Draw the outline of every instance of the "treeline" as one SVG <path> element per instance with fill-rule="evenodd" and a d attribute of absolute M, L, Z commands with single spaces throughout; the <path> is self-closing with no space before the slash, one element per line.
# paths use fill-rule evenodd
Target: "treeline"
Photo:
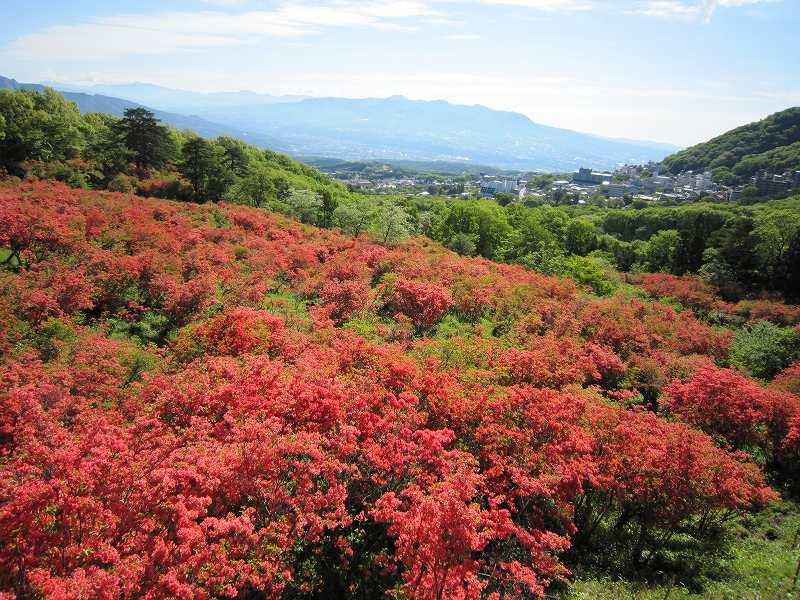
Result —
<path fill-rule="evenodd" d="M 406 207 L 418 223 L 420 232 L 464 255 L 480 255 L 491 259 L 523 264 L 544 273 L 565 275 L 592 286 L 598 294 L 612 293 L 618 280 L 617 272 L 662 272 L 676 274 L 698 274 L 721 289 L 727 300 L 736 300 L 765 290 L 776 291 L 792 301 L 800 298 L 800 196 L 747 207 L 735 205 L 701 204 L 673 207 L 637 209 L 607 209 L 595 207 L 529 207 L 516 202 L 503 207 L 492 201 L 450 200 L 412 198 L 406 201 Z"/>
<path fill-rule="evenodd" d="M 78 187 L 138 193 L 157 197 L 200 202 L 224 198 L 234 201 L 259 205 L 288 201 L 294 190 L 312 190 L 331 199 L 347 193 L 343 187 L 317 170 L 282 155 L 255 147 L 225 136 L 207 140 L 189 131 L 181 131 L 161 125 L 152 113 L 142 108 L 128 109 L 122 119 L 100 113 L 81 114 L 76 105 L 52 89 L 41 92 L 18 90 L 0 90 L 0 169 L 13 176 L 57 179 Z"/>

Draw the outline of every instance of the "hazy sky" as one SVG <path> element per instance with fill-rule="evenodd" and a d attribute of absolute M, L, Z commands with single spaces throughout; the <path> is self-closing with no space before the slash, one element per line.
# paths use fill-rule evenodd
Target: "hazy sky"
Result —
<path fill-rule="evenodd" d="M 249 89 L 262 92 L 356 97 L 402 95 L 417 99 L 439 99 L 519 111 L 542 123 L 605 135 L 690 144 L 789 106 L 800 105 L 800 0 L 113 0 L 0 0 L 0 73 L 27 82 L 54 80 L 71 83 L 139 81 L 202 91 Z"/>

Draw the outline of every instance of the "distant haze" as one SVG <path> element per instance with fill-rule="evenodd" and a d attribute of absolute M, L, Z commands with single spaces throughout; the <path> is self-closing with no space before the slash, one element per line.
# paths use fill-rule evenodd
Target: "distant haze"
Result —
<path fill-rule="evenodd" d="M 675 146 L 653 142 L 610 139 L 541 125 L 518 113 L 498 111 L 482 106 L 455 105 L 444 101 L 414 101 L 401 96 L 379 99 L 309 98 L 256 94 L 252 92 L 198 93 L 142 84 L 92 86 L 83 88 L 50 82 L 58 89 L 91 94 L 103 93 L 169 112 L 160 118 L 183 127 L 200 126 L 205 131 L 211 125 L 256 143 L 268 139 L 270 147 L 299 156 L 322 156 L 346 159 L 396 159 L 426 161 L 458 161 L 519 170 L 568 171 L 583 166 L 606 169 L 621 164 L 659 160 L 679 148 Z"/>
<path fill-rule="evenodd" d="M 799 103 L 798 66 L 800 62 L 800 2 L 793 0 L 179 0 L 62 1 L 3 2 L 0 35 L 0 73 L 25 82 L 56 81 L 73 85 L 143 82 L 169 88 L 222 93 L 206 98 L 218 107 L 242 105 L 240 90 L 254 90 L 247 104 L 268 104 L 271 96 L 368 98 L 405 97 L 471 106 L 476 104 L 523 114 L 536 123 L 614 138 L 653 140 L 688 146 Z M 95 92 L 151 104 L 154 100 L 141 85 L 113 91 L 103 85 Z M 166 111 L 199 109 L 178 96 L 158 99 Z"/>

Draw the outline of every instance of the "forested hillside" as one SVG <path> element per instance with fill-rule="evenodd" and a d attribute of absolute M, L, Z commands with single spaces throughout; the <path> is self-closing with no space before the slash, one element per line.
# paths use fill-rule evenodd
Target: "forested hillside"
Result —
<path fill-rule="evenodd" d="M 795 107 L 772 115 L 760 121 L 737 128 L 711 140 L 694 146 L 667 157 L 663 162 L 671 172 L 676 173 L 687 170 L 701 171 L 713 170 L 716 181 L 723 183 L 743 183 L 760 170 L 766 170 L 773 173 L 780 173 L 786 170 L 800 170 L 800 107 Z"/>
<path fill-rule="evenodd" d="M 221 203 L 196 204 L 69 188 L 60 182 L 10 183 L 0 191 L 0 324 L 0 593 L 37 597 L 426 598 L 527 598 L 567 592 L 575 573 L 595 572 L 703 589 L 715 583 L 749 514 L 797 491 L 800 429 L 797 359 L 800 346 L 797 309 L 781 305 L 751 306 L 736 328 L 713 327 L 699 318 L 725 307 L 713 290 L 688 279 L 653 279 L 603 299 L 568 281 L 514 266 L 460 256 L 422 237 L 387 246 L 300 223 L 257 208 Z M 743 595 L 766 585 L 789 595 L 793 565 L 781 533 L 772 535 L 771 570 L 736 584 Z M 673 296 L 698 311 L 653 301 L 648 294 Z"/>

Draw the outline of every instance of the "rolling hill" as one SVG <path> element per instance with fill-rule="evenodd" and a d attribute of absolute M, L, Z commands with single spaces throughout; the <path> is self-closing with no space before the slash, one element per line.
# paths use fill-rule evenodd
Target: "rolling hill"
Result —
<path fill-rule="evenodd" d="M 794 107 L 771 115 L 762 120 L 739 127 L 721 135 L 707 142 L 696 145 L 668 157 L 663 161 L 669 172 L 676 173 L 687 170 L 714 170 L 717 180 L 728 180 L 732 182 L 743 182 L 760 170 L 766 170 L 772 172 L 800 169 L 800 107 Z"/>

